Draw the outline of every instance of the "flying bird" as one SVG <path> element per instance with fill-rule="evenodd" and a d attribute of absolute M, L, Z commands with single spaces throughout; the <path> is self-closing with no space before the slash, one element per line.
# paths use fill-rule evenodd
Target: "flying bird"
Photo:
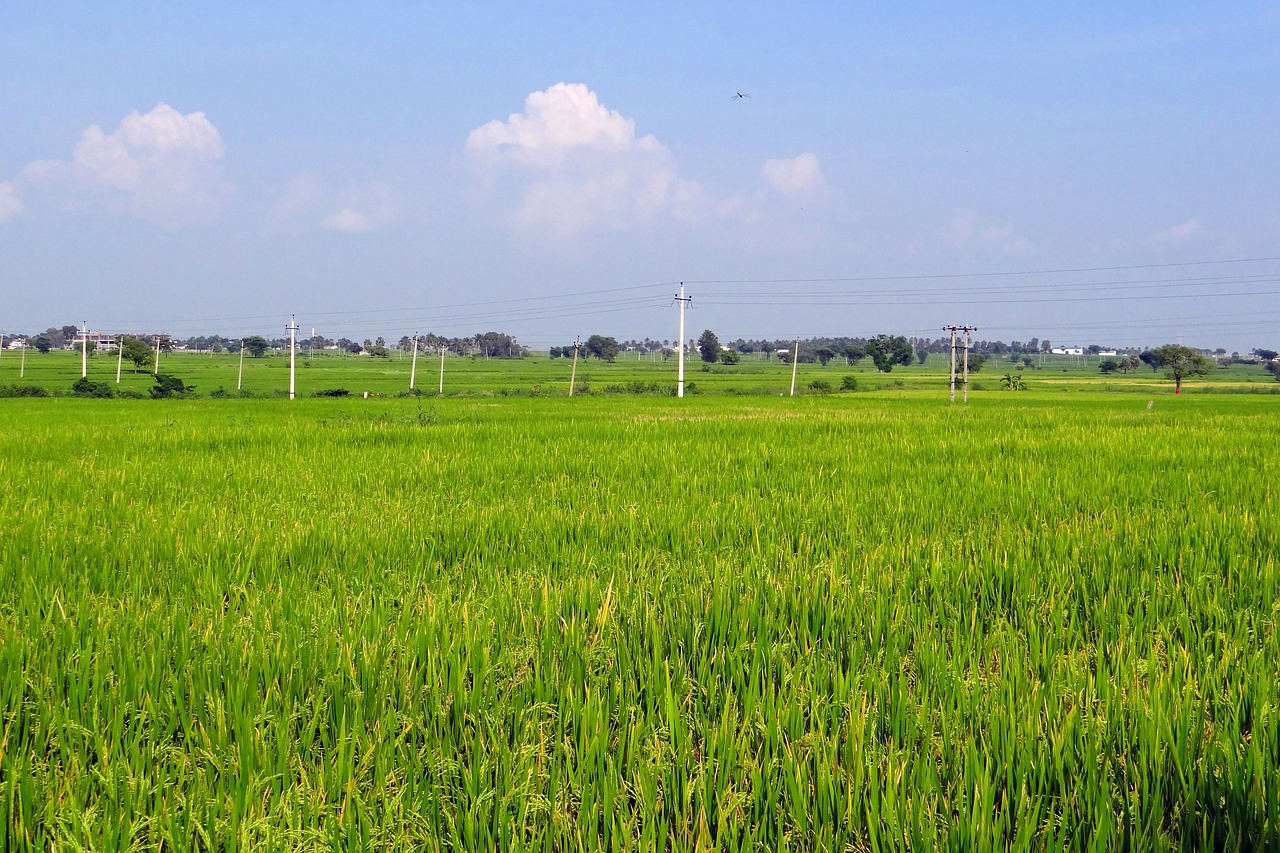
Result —
<path fill-rule="evenodd" d="M 749 93 L 744 93 L 736 92 L 730 99 L 743 99 L 751 97 Z"/>

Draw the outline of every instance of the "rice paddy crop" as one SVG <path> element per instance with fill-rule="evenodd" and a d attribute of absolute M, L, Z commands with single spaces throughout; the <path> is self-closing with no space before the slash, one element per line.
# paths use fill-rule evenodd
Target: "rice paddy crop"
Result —
<path fill-rule="evenodd" d="M 1037 393 L 977 395 L 968 407 L 948 407 L 938 393 L 894 392 L 840 397 L 111 401 L 0 400 L 0 848 L 50 850 L 576 850 L 1273 849 L 1280 845 L 1280 713 L 1276 409 L 1265 397 L 1186 396 L 1149 407 L 1131 395 Z"/>

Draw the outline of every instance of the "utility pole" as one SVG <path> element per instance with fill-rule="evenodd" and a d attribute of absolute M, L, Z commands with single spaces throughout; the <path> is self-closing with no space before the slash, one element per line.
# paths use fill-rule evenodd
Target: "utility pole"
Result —
<path fill-rule="evenodd" d="M 26 351 L 29 347 L 29 340 L 28 338 L 21 350 L 20 363 L 20 378 L 25 378 L 25 355 Z"/>
<path fill-rule="evenodd" d="M 154 336 L 155 348 L 153 375 L 158 376 L 158 372 L 159 368 L 161 347 L 160 346 L 160 336 Z"/>
<path fill-rule="evenodd" d="M 82 378 L 87 377 L 87 321 L 84 320 L 82 334 Z"/>
<path fill-rule="evenodd" d="M 237 388 L 238 391 L 242 390 L 243 369 L 244 359 L 244 341 L 242 336 L 239 349 L 239 362 Z"/>
<path fill-rule="evenodd" d="M 964 332 L 962 373 L 963 379 L 963 402 L 967 403 L 968 381 L 968 356 L 971 343 L 970 332 L 977 331 L 977 327 L 951 325 L 943 327 L 942 331 L 949 331 L 951 335 L 950 364 L 950 400 L 953 404 L 955 400 L 956 377 L 957 332 Z"/>
<path fill-rule="evenodd" d="M 411 373 L 409 387 L 410 391 L 414 390 L 416 375 L 416 360 L 418 348 L 418 333 L 414 334 L 412 344 L 412 350 Z"/>
<path fill-rule="evenodd" d="M 289 399 L 295 399 L 296 383 L 296 333 L 298 328 L 296 324 L 296 315 L 291 315 L 290 323 L 286 328 L 290 336 L 290 374 Z"/>
<path fill-rule="evenodd" d="M 580 336 L 576 336 L 573 351 L 573 361 L 571 371 L 571 380 L 569 388 L 569 396 L 572 397 L 574 393 L 575 382 L 576 378 L 576 365 L 578 358 Z"/>
<path fill-rule="evenodd" d="M 120 384 L 121 378 L 122 359 L 123 349 L 123 336 L 118 335 L 116 336 L 118 356 L 116 380 L 117 384 Z"/>
<path fill-rule="evenodd" d="M 674 301 L 679 302 L 678 373 L 677 398 L 683 398 L 685 389 L 684 374 L 685 348 L 684 331 L 685 327 L 684 314 L 686 306 L 692 301 L 692 297 L 685 297 L 683 281 L 681 282 L 679 292 Z"/>
<path fill-rule="evenodd" d="M 793 346 L 792 364 L 793 368 L 791 377 L 790 396 L 794 396 L 795 392 L 796 373 L 798 362 L 798 339 L 796 339 Z"/>
<path fill-rule="evenodd" d="M 443 393 L 445 360 L 446 346 L 442 342 L 440 352 L 440 364 L 439 387 L 438 393 L 442 395 Z"/>
<path fill-rule="evenodd" d="M 965 326 L 964 331 L 965 335 L 964 342 L 963 387 L 963 402 L 967 404 L 969 367 L 968 364 L 968 356 L 970 348 L 970 333 L 977 329 Z"/>

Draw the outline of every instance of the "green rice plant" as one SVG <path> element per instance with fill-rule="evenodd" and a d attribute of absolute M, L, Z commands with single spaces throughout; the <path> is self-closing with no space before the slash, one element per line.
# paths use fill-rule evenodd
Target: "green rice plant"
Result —
<path fill-rule="evenodd" d="M 949 407 L 932 391 L 793 398 L 463 398 L 421 399 L 7 400 L 0 414 L 0 475 L 8 487 L 0 517 L 0 841 L 4 849 L 378 849 L 382 850 L 925 849 L 1267 849 L 1280 843 L 1280 704 L 1274 455 L 1265 441 L 1278 419 L 1263 397 L 1190 396 L 1150 409 L 1130 397 L 1031 391 Z"/>

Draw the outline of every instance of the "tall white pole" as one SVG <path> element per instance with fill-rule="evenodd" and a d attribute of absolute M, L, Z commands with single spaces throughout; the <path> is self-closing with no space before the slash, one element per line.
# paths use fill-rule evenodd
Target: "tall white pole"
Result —
<path fill-rule="evenodd" d="M 118 357 L 116 381 L 119 385 L 121 380 L 122 357 L 123 351 L 123 337 L 118 335 L 116 336 L 117 343 Z"/>
<path fill-rule="evenodd" d="M 965 331 L 964 348 L 963 373 L 963 402 L 967 403 L 968 384 L 969 384 L 968 376 L 969 372 L 968 363 L 968 357 L 970 346 L 970 330 L 966 327 Z"/>
<path fill-rule="evenodd" d="M 20 368 L 20 378 L 24 378 L 25 374 L 25 354 L 29 344 L 29 339 L 24 345 L 21 351 Z"/>
<path fill-rule="evenodd" d="M 291 316 L 291 320 L 288 329 L 290 336 L 290 372 L 289 399 L 295 399 L 296 381 L 296 333 L 297 329 L 295 316 Z"/>
<path fill-rule="evenodd" d="M 954 404 L 956 385 L 956 365 L 955 361 L 956 353 L 956 329 L 953 325 L 951 331 L 950 366 L 950 402 Z"/>
<path fill-rule="evenodd" d="M 798 339 L 796 339 L 793 346 L 792 363 L 793 367 L 791 381 L 790 392 L 790 396 L 794 396 L 795 390 L 796 374 L 798 363 Z"/>
<path fill-rule="evenodd" d="M 445 357 L 446 348 L 444 344 L 441 343 L 440 356 L 439 394 L 443 393 Z"/>
<path fill-rule="evenodd" d="M 242 390 L 243 369 L 244 359 L 244 341 L 242 336 L 239 349 L 239 362 L 237 388 L 238 391 Z"/>
<path fill-rule="evenodd" d="M 82 338 L 82 378 L 87 377 L 87 321 L 85 321 L 83 325 Z"/>
<path fill-rule="evenodd" d="M 683 398 L 685 387 L 684 375 L 685 347 L 685 320 L 684 316 L 685 308 L 691 298 L 685 296 L 684 286 L 682 281 L 677 298 L 679 305 L 679 326 L 678 349 L 678 373 L 677 398 Z"/>
<path fill-rule="evenodd" d="M 159 368 L 161 347 L 160 346 L 160 336 L 155 336 L 155 347 L 154 368 L 153 372 L 157 377 Z"/>
<path fill-rule="evenodd" d="M 413 342 L 411 372 L 409 387 L 410 391 L 414 390 L 416 375 L 416 361 L 418 349 L 418 336 L 416 332 L 413 338 Z"/>
<path fill-rule="evenodd" d="M 571 398 L 574 394 L 576 375 L 576 365 L 578 358 L 580 336 L 575 339 L 573 351 L 573 360 L 571 372 L 571 380 L 569 388 L 569 395 Z"/>

